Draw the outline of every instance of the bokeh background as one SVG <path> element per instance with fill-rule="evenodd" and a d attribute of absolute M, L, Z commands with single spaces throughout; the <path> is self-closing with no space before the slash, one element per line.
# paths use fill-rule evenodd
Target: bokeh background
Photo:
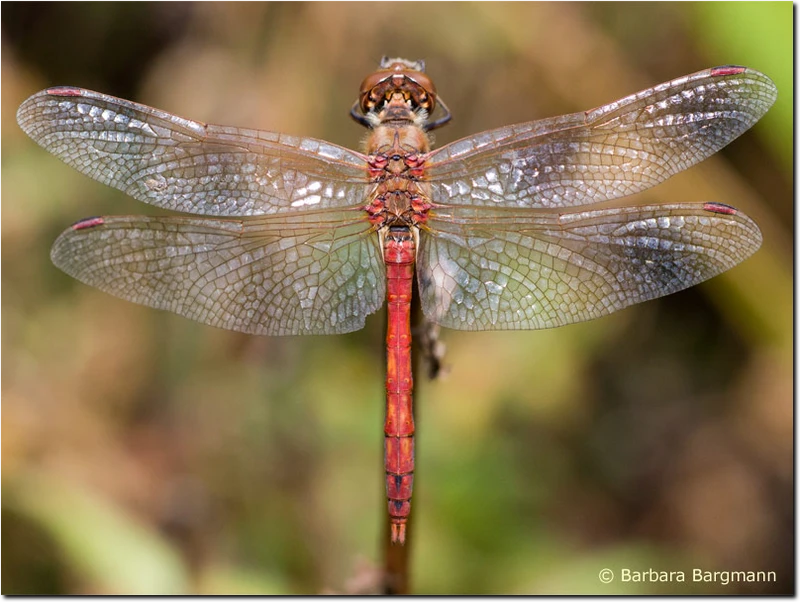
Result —
<path fill-rule="evenodd" d="M 375 315 L 361 332 L 335 337 L 256 338 L 223 331 L 112 298 L 68 278 L 49 263 L 49 247 L 61 230 L 83 216 L 158 212 L 69 169 L 26 138 L 15 124 L 15 108 L 31 93 L 56 84 L 77 85 L 150 104 L 195 119 L 317 137 L 358 149 L 365 132 L 346 115 L 361 80 L 384 54 L 427 60 L 428 71 L 456 118 L 435 136 L 439 144 L 492 127 L 590 108 L 677 76 L 720 64 L 743 64 L 766 72 L 779 86 L 779 101 L 756 127 L 718 155 L 629 202 L 719 201 L 739 207 L 755 218 L 764 232 L 764 247 L 744 264 L 704 285 L 594 322 L 539 332 L 471 333 L 443 331 L 448 374 L 433 384 L 418 376 L 418 444 L 411 557 L 412 590 L 421 593 L 790 593 L 794 587 L 792 335 L 793 157 L 792 3 L 628 3 L 413 3 L 5 3 L 2 12 L 2 593 L 263 593 L 364 592 L 379 587 L 385 509 L 382 466 L 384 314 Z M 776 571 L 775 584 L 599 583 L 602 568 Z"/>

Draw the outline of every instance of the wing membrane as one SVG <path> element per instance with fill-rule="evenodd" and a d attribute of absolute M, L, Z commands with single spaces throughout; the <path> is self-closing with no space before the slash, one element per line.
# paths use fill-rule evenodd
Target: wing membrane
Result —
<path fill-rule="evenodd" d="M 256 130 L 204 124 L 139 104 L 80 88 L 52 88 L 33 95 L 20 106 L 17 116 L 20 126 L 34 141 L 69 165 L 97 180 L 121 190 L 138 200 L 171 210 L 212 216 L 251 216 L 277 213 L 304 208 L 348 207 L 363 200 L 368 192 L 364 157 L 358 153 L 323 141 Z"/>
<path fill-rule="evenodd" d="M 677 204 L 588 211 L 570 214 L 511 210 L 454 208 L 430 221 L 434 230 L 422 234 L 418 256 L 419 284 L 423 312 L 429 319 L 445 327 L 464 330 L 540 329 L 554 327 L 596 318 L 640 302 L 685 289 L 729 269 L 754 253 L 761 244 L 761 232 L 751 219 L 727 206 L 708 204 Z"/>
<path fill-rule="evenodd" d="M 644 190 L 701 161 L 731 142 L 754 124 L 776 100 L 777 91 L 772 81 L 759 72 L 741 67 L 719 67 L 673 80 L 590 111 L 490 130 L 452 143 L 430 153 L 427 174 L 431 182 L 433 202 L 446 204 L 542 208 L 578 206 L 626 196 Z"/>
<path fill-rule="evenodd" d="M 56 266 L 77 279 L 119 297 L 159 309 L 165 309 L 212 326 L 258 335 L 331 334 L 350 332 L 364 327 L 365 317 L 381 307 L 385 292 L 384 268 L 375 236 L 369 235 L 369 224 L 347 212 L 335 217 L 325 212 L 325 217 L 302 215 L 241 220 L 200 219 L 179 217 L 111 217 L 83 220 L 61 234 L 53 246 L 51 257 Z"/>

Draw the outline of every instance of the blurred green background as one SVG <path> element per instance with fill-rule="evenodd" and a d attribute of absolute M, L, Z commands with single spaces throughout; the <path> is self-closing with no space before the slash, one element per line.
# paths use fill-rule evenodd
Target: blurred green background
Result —
<path fill-rule="evenodd" d="M 176 316 L 126 303 L 73 281 L 49 264 L 49 247 L 60 231 L 82 216 L 158 212 L 73 171 L 36 146 L 15 125 L 15 108 L 31 93 L 56 84 L 88 87 L 200 120 L 313 136 L 358 149 L 366 133 L 346 116 L 361 81 L 384 55 L 422 59 L 456 118 L 436 135 L 438 145 L 484 129 L 593 107 L 678 76 L 720 64 L 743 64 L 766 72 L 779 86 L 779 101 L 761 122 L 727 150 L 630 202 L 720 201 L 742 208 L 762 226 L 765 245 L 751 260 L 705 285 L 592 322 L 549 331 L 490 333 L 443 332 L 449 374 L 433 384 L 418 374 L 418 439 L 411 587 L 417 593 L 792 593 L 794 586 L 792 337 L 793 155 L 792 3 L 437 4 L 339 3 L 5 3 L 2 13 L 2 357 L 3 593 L 294 593 L 372 591 L 379 576 L 385 507 L 383 487 L 383 313 L 369 319 L 364 331 L 337 337 L 259 338 L 213 329 Z M 772 570 L 778 582 L 761 584 L 599 583 L 601 568 L 663 570 Z"/>

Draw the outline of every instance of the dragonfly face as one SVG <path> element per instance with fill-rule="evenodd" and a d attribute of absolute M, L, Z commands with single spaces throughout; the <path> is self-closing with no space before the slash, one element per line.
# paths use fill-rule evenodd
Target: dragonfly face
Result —
<path fill-rule="evenodd" d="M 387 103 L 391 100 L 400 98 L 407 102 L 412 110 L 423 109 L 431 113 L 435 107 L 436 93 L 432 80 L 424 73 L 424 64 L 403 59 L 389 59 L 385 57 L 382 61 L 380 69 L 366 78 L 361 84 L 360 99 L 360 107 L 364 114 L 374 111 L 379 111 L 382 104 Z"/>
<path fill-rule="evenodd" d="M 485 131 L 431 151 L 427 132 L 450 118 L 421 62 L 385 58 L 379 70 L 365 79 L 350 115 L 371 129 L 364 154 L 319 140 L 192 121 L 139 104 L 79 88 L 50 88 L 28 98 L 18 110 L 19 125 L 40 145 L 75 168 L 146 203 L 200 217 L 100 217 L 78 222 L 59 237 L 50 254 L 56 265 L 79 280 L 131 301 L 169 310 L 210 325 L 257 335 L 334 334 L 356 330 L 387 301 L 389 316 L 387 352 L 386 485 L 394 540 L 402 542 L 410 506 L 414 464 L 409 312 L 412 279 L 416 274 L 424 315 L 437 325 L 466 330 L 549 328 L 603 316 L 633 304 L 687 288 L 735 266 L 759 249 L 762 234 L 750 217 L 720 202 L 682 203 L 608 209 L 584 207 L 643 191 L 708 157 L 750 128 L 773 105 L 777 92 L 769 77 L 745 67 L 725 66 L 682 77 L 588 111 Z M 446 114 L 433 120 L 437 106 Z"/>
<path fill-rule="evenodd" d="M 379 70 L 367 77 L 361 85 L 359 98 L 351 110 L 351 116 L 361 124 L 370 127 L 382 123 L 389 123 L 394 119 L 405 120 L 405 115 L 409 110 L 418 117 L 418 125 L 426 131 L 443 125 L 450 120 L 450 112 L 443 104 L 445 115 L 434 122 L 427 118 L 432 115 L 437 105 L 437 96 L 435 87 L 431 79 L 425 73 L 424 61 L 410 61 L 401 58 L 391 59 L 383 56 Z"/>

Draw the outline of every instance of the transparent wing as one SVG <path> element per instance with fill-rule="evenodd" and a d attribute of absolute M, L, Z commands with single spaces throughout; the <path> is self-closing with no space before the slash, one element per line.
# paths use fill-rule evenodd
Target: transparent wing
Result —
<path fill-rule="evenodd" d="M 212 216 L 251 216 L 277 213 L 302 208 L 348 207 L 364 199 L 369 189 L 364 157 L 358 153 L 323 141 L 262 131 L 203 124 L 139 104 L 84 89 L 65 87 L 44 90 L 28 98 L 19 108 L 16 118 L 23 130 L 37 143 L 72 167 L 101 182 L 119 189 L 138 200 L 171 210 Z"/>
<path fill-rule="evenodd" d="M 431 183 L 431 200 L 436 203 L 468 205 L 543 208 L 578 206 L 621 197 L 642 191 L 701 161 L 731 142 L 758 121 L 776 100 L 777 90 L 770 78 L 752 69 L 730 66 L 707 70 L 673 80 L 590 111 L 490 130 L 452 143 L 430 153 L 426 173 Z"/>
<path fill-rule="evenodd" d="M 729 269 L 753 254 L 761 244 L 761 232 L 751 219 L 727 205 L 708 203 L 648 206 L 588 211 L 569 214 L 514 210 L 453 208 L 431 220 L 432 230 L 422 234 L 418 256 L 418 278 L 423 311 L 430 320 L 450 328 L 465 330 L 536 329 L 554 327 L 604 316 L 627 306 L 685 289 Z"/>
<path fill-rule="evenodd" d="M 385 292 L 384 268 L 375 236 L 369 234 L 370 225 L 363 219 L 354 219 L 352 213 L 340 212 L 337 217 L 325 211 L 326 224 L 319 215 L 300 215 L 237 220 L 200 219 L 179 217 L 106 217 L 83 220 L 61 234 L 52 248 L 51 257 L 56 266 L 77 279 L 126 300 L 172 312 L 212 326 L 258 335 L 331 334 L 350 332 L 364 327 L 365 317 L 381 307 Z"/>

